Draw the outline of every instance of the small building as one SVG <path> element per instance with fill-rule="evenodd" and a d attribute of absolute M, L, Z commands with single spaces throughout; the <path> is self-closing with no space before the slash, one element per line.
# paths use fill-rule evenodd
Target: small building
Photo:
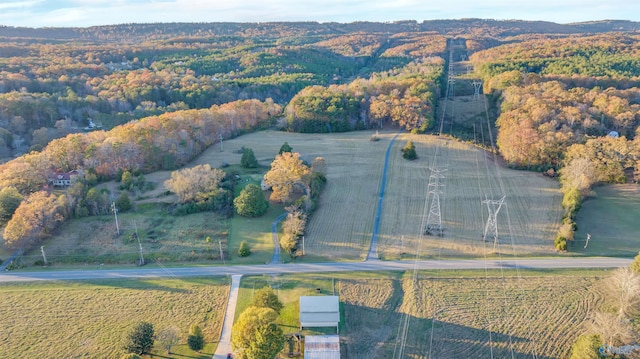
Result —
<path fill-rule="evenodd" d="M 305 336 L 304 343 L 304 359 L 340 359 L 340 354 L 339 335 L 315 335 L 313 336 Z"/>
<path fill-rule="evenodd" d="M 48 180 L 49 184 L 55 187 L 66 187 L 72 185 L 80 174 L 77 170 L 73 170 L 68 172 L 57 171 L 49 176 Z"/>
<path fill-rule="evenodd" d="M 339 309 L 339 296 L 300 296 L 300 329 L 307 327 L 336 327 L 336 332 L 340 331 L 339 330 L 340 314 Z"/>

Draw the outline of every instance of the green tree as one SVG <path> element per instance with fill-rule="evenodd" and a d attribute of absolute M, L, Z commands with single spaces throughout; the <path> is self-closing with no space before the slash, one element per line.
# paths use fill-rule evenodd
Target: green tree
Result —
<path fill-rule="evenodd" d="M 190 349 L 194 351 L 201 351 L 204 346 L 204 338 L 202 330 L 198 325 L 194 324 L 190 326 L 189 334 L 187 339 L 187 343 Z"/>
<path fill-rule="evenodd" d="M 283 330 L 273 323 L 262 325 L 257 327 L 255 333 L 255 337 L 245 352 L 247 358 L 256 359 L 273 359 L 283 349 L 285 341 Z"/>
<path fill-rule="evenodd" d="M 640 275 L 640 251 L 638 254 L 634 259 L 630 266 L 630 269 L 637 274 Z"/>
<path fill-rule="evenodd" d="M 254 295 L 253 300 L 251 305 L 255 307 L 262 308 L 269 308 L 273 309 L 278 314 L 283 307 L 283 305 L 276 294 L 270 286 L 265 286 L 257 291 Z"/>
<path fill-rule="evenodd" d="M 255 168 L 259 165 L 258 164 L 257 160 L 253 151 L 251 148 L 245 148 L 242 155 L 241 160 L 241 166 L 244 168 Z"/>
<path fill-rule="evenodd" d="M 120 188 L 126 190 L 131 190 L 133 187 L 134 182 L 134 178 L 132 174 L 129 170 L 125 170 L 122 174 L 121 179 L 121 183 Z"/>
<path fill-rule="evenodd" d="M 238 251 L 238 255 L 241 257 L 246 257 L 250 255 L 251 253 L 250 247 L 249 246 L 247 242 L 243 240 L 240 244 Z"/>
<path fill-rule="evenodd" d="M 403 152 L 403 158 L 410 160 L 414 160 L 417 158 L 417 154 L 415 148 L 415 147 L 412 141 L 407 141 L 406 145 L 403 147 L 401 151 Z"/>
<path fill-rule="evenodd" d="M 153 346 L 154 340 L 154 329 L 152 324 L 147 322 L 139 322 L 127 333 L 123 345 L 123 349 L 128 352 L 141 355 L 149 352 Z"/>
<path fill-rule="evenodd" d="M 285 152 L 292 152 L 292 147 L 287 143 L 289 142 L 284 142 L 284 143 L 281 147 L 278 153 L 280 155 Z"/>
<path fill-rule="evenodd" d="M 126 192 L 122 192 L 116 202 L 116 206 L 118 211 L 125 212 L 131 209 L 132 208 L 132 204 L 128 195 Z"/>
<path fill-rule="evenodd" d="M 269 202 L 266 199 L 260 187 L 255 184 L 248 184 L 234 200 L 234 203 L 237 213 L 242 216 L 249 217 L 255 217 L 263 215 L 267 210 L 269 206 Z"/>
<path fill-rule="evenodd" d="M 603 344 L 600 336 L 595 334 L 589 335 L 580 335 L 572 346 L 570 359 L 596 359 L 600 358 L 599 349 Z"/>
<path fill-rule="evenodd" d="M 5 187 L 0 190 L 0 222 L 4 222 L 10 220 L 17 208 L 19 207 L 23 197 L 15 187 Z"/>

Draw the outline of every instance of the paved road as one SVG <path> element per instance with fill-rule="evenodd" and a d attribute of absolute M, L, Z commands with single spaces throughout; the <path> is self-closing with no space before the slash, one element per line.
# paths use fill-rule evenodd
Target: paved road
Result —
<path fill-rule="evenodd" d="M 279 222 L 287 216 L 287 212 L 285 212 L 277 217 L 272 223 L 272 238 L 274 246 L 274 251 L 270 264 L 276 264 L 281 262 L 280 257 L 280 253 L 281 253 L 279 241 L 277 231 L 277 226 Z"/>
<path fill-rule="evenodd" d="M 531 259 L 507 260 L 434 260 L 412 261 L 380 261 L 324 263 L 276 264 L 231 266 L 218 266 L 175 268 L 141 268 L 112 270 L 106 269 L 66 271 L 57 270 L 34 272 L 5 272 L 0 274 L 0 282 L 72 280 L 131 278 L 214 276 L 280 274 L 303 273 L 322 273 L 352 271 L 372 271 L 426 269 L 496 269 L 500 268 L 511 269 L 596 268 L 616 268 L 630 265 L 632 259 L 597 257 L 587 258 Z"/>
<path fill-rule="evenodd" d="M 215 354 L 213 355 L 213 359 L 226 359 L 228 354 L 232 352 L 230 342 L 231 338 L 231 334 L 234 318 L 240 283 L 241 275 L 233 275 L 224 319 L 223 326 L 218 345 Z"/>

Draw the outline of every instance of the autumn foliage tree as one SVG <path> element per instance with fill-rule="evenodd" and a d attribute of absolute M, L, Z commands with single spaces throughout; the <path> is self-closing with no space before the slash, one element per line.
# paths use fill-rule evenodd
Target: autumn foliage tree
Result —
<path fill-rule="evenodd" d="M 201 200 L 206 198 L 218 190 L 220 184 L 225 175 L 224 171 L 216 168 L 212 169 L 209 164 L 204 164 L 172 172 L 171 178 L 165 181 L 164 186 L 178 195 L 179 199 L 182 203 Z"/>
<path fill-rule="evenodd" d="M 284 347 L 284 336 L 282 330 L 274 324 L 278 315 L 272 308 L 249 306 L 241 315 L 233 326 L 232 331 L 231 343 L 238 359 L 269 358 L 273 358 Z"/>
<path fill-rule="evenodd" d="M 32 194 L 25 198 L 17 209 L 5 228 L 3 236 L 6 245 L 12 248 L 30 248 L 42 239 L 52 234 L 54 230 L 67 216 L 67 198 L 63 195 L 57 196 L 44 191 L 40 191 Z"/>
<path fill-rule="evenodd" d="M 300 159 L 300 154 L 296 152 L 284 152 L 281 154 L 277 155 L 271 165 L 271 169 L 264 175 L 264 180 L 267 185 L 271 186 L 273 191 L 271 195 L 271 200 L 285 202 L 289 201 L 296 190 L 302 190 L 304 193 L 308 189 L 311 171 L 309 167 Z"/>

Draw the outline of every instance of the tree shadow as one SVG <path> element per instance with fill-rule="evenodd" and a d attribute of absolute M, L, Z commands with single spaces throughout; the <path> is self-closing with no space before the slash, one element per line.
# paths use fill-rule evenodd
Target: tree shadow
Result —
<path fill-rule="evenodd" d="M 366 307 L 344 304 L 347 321 L 341 334 L 341 352 L 343 356 L 354 359 L 407 357 L 418 358 L 426 357 L 441 358 L 529 358 L 534 354 L 541 359 L 553 358 L 533 352 L 533 339 L 525 338 L 453 323 L 408 315 L 394 311 L 389 316 L 382 311 Z M 484 318 L 477 318 L 481 323 Z M 521 348 L 532 349 L 523 351 Z"/>

